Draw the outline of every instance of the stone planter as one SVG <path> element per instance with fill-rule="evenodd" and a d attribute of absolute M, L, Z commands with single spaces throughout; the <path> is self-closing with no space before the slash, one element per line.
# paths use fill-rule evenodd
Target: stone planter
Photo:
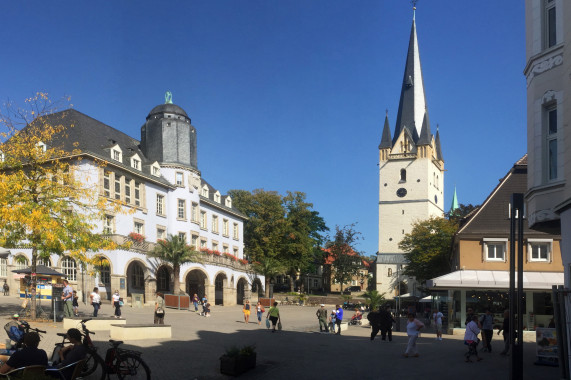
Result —
<path fill-rule="evenodd" d="M 248 370 L 256 367 L 256 353 L 247 356 L 243 355 L 239 355 L 230 357 L 226 355 L 220 356 L 220 372 L 223 374 L 233 376 L 238 376 Z"/>

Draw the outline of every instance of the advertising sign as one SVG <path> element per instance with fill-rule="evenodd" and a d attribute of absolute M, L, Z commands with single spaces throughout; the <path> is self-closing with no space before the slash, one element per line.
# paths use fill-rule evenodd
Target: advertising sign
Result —
<path fill-rule="evenodd" d="M 558 358 L 558 348 L 556 332 L 556 328 L 537 328 L 536 331 L 537 357 L 542 358 Z"/>

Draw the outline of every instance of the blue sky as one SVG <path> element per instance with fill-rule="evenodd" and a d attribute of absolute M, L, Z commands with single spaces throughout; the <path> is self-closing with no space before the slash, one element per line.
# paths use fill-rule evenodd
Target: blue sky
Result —
<path fill-rule="evenodd" d="M 378 226 L 378 147 L 386 108 L 394 132 L 394 128 L 412 18 L 409 0 L 303 0 L 271 1 L 265 0 L 52 2 L 4 0 L 0 17 L 4 37 L 0 57 L 0 99 L 20 102 L 41 89 L 55 98 L 70 94 L 74 108 L 137 138 L 148 111 L 164 101 L 165 90 L 173 92 L 173 101 L 186 110 L 198 132 L 198 165 L 205 179 L 224 193 L 230 189 L 302 190 L 331 227 L 355 223 L 363 238 L 357 248 L 369 256 L 377 252 Z M 428 108 L 434 133 L 439 123 L 445 166 L 445 204 L 448 209 L 456 185 L 460 203 L 480 204 L 512 166 L 526 151 L 526 114 L 524 6 L 522 1 L 494 1 L 420 0 L 416 20 Z"/>

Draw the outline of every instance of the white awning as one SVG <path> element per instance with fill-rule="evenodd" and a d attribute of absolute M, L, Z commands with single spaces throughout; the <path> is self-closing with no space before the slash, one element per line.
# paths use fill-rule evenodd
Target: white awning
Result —
<path fill-rule="evenodd" d="M 460 288 L 483 289 L 509 289 L 509 271 L 462 270 L 450 273 L 427 281 L 427 287 L 430 289 L 455 289 Z M 563 285 L 564 281 L 564 273 L 560 272 L 523 272 L 523 288 L 526 290 L 551 290 L 552 285 Z M 516 287 L 517 285 L 517 276 L 516 278 Z"/>
<path fill-rule="evenodd" d="M 432 296 L 430 295 L 428 296 L 427 296 L 419 300 L 419 302 L 424 303 L 428 303 L 432 302 Z"/>

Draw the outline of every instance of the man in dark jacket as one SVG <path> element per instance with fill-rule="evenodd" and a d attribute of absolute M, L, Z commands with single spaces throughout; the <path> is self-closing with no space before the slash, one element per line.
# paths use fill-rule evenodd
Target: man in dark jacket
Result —
<path fill-rule="evenodd" d="M 370 340 L 373 341 L 380 329 L 380 310 L 378 311 L 372 311 L 368 313 L 367 318 L 369 322 L 372 329 L 371 334 Z"/>
<path fill-rule="evenodd" d="M 388 339 L 390 343 L 392 340 L 392 324 L 396 322 L 392 316 L 389 304 L 384 307 L 379 309 L 380 315 L 380 322 L 381 338 L 383 341 L 386 340 L 386 336 L 388 332 Z"/>

